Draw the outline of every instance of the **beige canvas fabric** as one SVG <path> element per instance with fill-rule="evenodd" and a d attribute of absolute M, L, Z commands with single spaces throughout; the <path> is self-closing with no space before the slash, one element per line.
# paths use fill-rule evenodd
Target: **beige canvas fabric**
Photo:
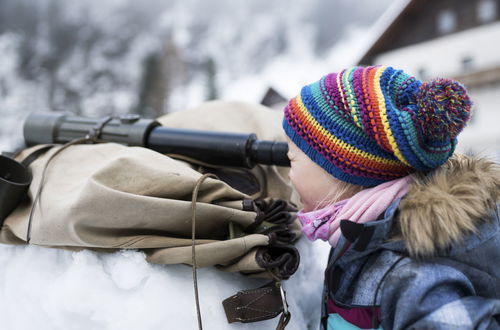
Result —
<path fill-rule="evenodd" d="M 31 219 L 30 244 L 64 248 L 85 248 L 111 250 L 122 249 L 142 249 L 150 261 L 163 264 L 191 263 L 191 204 L 192 192 L 202 174 L 193 168 L 197 167 L 144 148 L 123 146 L 111 143 L 71 146 L 56 156 L 50 163 L 45 177 L 43 191 Z M 258 249 L 269 245 L 269 236 L 261 234 L 251 234 L 241 237 L 229 238 L 229 225 L 244 229 L 255 221 L 257 212 L 243 210 L 242 201 L 251 197 L 216 179 L 207 178 L 200 186 L 196 207 L 196 240 L 197 263 L 199 267 L 216 265 L 225 270 L 264 274 L 264 268 L 255 260 Z M 264 107 L 246 105 L 239 103 L 213 102 L 192 110 L 173 114 L 159 119 L 163 124 L 179 128 L 194 128 L 227 131 L 256 132 L 261 139 L 282 139 L 279 115 Z M 44 165 L 57 148 L 53 148 L 30 165 L 34 179 L 29 191 L 30 199 L 16 209 L 5 221 L 0 234 L 0 243 L 26 244 L 32 200 L 38 189 Z M 290 199 L 292 190 L 286 181 L 286 168 L 263 166 L 253 170 L 265 189 L 260 197 Z M 298 234 L 298 225 L 296 221 L 291 227 Z M 19 156 L 20 160 L 31 152 L 27 150 Z"/>

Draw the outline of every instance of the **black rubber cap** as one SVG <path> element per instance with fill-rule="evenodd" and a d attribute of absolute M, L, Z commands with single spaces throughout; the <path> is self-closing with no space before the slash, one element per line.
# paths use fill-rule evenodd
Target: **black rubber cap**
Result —
<path fill-rule="evenodd" d="M 4 156 L 0 156 L 0 225 L 2 225 L 5 218 L 17 207 L 24 197 L 31 182 L 32 176 L 26 167 L 12 159 Z"/>

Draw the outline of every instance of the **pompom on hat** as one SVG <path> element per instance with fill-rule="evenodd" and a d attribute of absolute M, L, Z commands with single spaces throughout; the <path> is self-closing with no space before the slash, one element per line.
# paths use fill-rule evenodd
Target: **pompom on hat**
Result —
<path fill-rule="evenodd" d="M 428 83 L 424 83 L 400 70 L 382 66 L 356 67 L 326 75 L 317 82 L 303 87 L 299 95 L 290 100 L 284 111 L 283 128 L 290 139 L 310 158 L 337 179 L 362 186 L 372 186 L 402 177 L 416 171 L 429 171 L 443 164 L 454 152 L 457 142 L 457 136 L 463 129 L 470 118 L 472 104 L 463 85 L 456 81 L 448 79 L 437 79 Z"/>

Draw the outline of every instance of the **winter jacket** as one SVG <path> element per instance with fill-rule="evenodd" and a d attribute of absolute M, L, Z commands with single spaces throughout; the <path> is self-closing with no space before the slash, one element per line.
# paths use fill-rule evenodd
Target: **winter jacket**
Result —
<path fill-rule="evenodd" d="M 344 219 L 341 225 L 342 236 L 336 248 L 331 251 L 326 271 L 321 328 L 327 329 L 327 303 L 349 310 L 356 309 L 372 311 L 373 318 L 372 327 L 386 329 L 500 329 L 500 221 L 498 200 L 500 193 L 500 172 L 497 164 L 483 159 L 475 159 L 464 156 L 454 156 L 445 164 L 427 175 L 416 175 L 407 195 L 394 203 L 376 220 L 361 225 Z"/>

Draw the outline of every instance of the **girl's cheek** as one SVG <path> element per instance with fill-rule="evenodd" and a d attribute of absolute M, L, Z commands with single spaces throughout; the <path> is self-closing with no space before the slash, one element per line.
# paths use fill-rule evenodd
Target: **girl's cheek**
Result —
<path fill-rule="evenodd" d="M 290 170 L 289 170 L 288 174 L 288 178 L 291 182 L 293 180 L 294 176 L 294 171 L 295 173 L 294 169 L 293 162 L 291 162 Z"/>
<path fill-rule="evenodd" d="M 293 187 L 297 193 L 300 198 L 300 201 L 303 203 L 306 198 L 305 197 L 307 196 L 304 196 L 304 190 L 300 181 L 301 180 L 297 180 L 295 175 L 292 173 L 289 174 L 290 181 Z"/>
<path fill-rule="evenodd" d="M 288 177 L 290 181 L 295 188 L 297 188 L 297 179 L 295 171 L 294 172 L 293 167 L 289 172 Z"/>

